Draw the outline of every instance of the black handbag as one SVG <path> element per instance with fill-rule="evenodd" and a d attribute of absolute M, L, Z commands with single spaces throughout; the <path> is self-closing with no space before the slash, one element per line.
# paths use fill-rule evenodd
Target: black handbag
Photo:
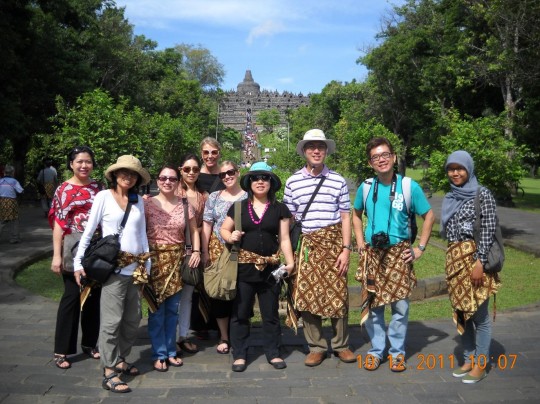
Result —
<path fill-rule="evenodd" d="M 112 273 L 119 273 L 120 271 L 117 267 L 117 260 L 120 249 L 120 243 L 119 239 L 126 223 L 131 209 L 132 202 L 128 202 L 124 216 L 116 234 L 112 234 L 104 237 L 92 239 L 85 251 L 82 261 L 82 265 L 88 278 L 104 284 Z"/>
<path fill-rule="evenodd" d="M 189 226 L 188 205 L 187 198 L 182 198 L 184 209 L 185 225 L 185 229 L 184 233 L 185 237 L 185 247 L 186 253 L 184 258 L 181 264 L 180 271 L 181 278 L 183 283 L 189 285 L 196 286 L 203 281 L 203 276 L 202 263 L 197 267 L 193 268 L 189 266 L 189 262 L 191 257 L 192 251 L 192 246 L 190 230 Z"/>
<path fill-rule="evenodd" d="M 323 176 L 319 182 L 303 212 L 300 220 L 291 222 L 290 228 L 289 233 L 290 231 L 290 239 L 293 250 L 293 252 L 297 250 L 299 246 L 300 237 L 302 233 L 302 222 L 306 216 L 307 212 L 315 197 L 326 177 Z"/>

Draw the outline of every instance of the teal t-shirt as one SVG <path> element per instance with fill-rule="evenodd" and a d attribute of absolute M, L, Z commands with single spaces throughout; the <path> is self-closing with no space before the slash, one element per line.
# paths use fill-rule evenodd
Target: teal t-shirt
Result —
<path fill-rule="evenodd" d="M 383 231 L 389 235 L 390 245 L 394 245 L 404 240 L 409 240 L 409 235 L 407 209 L 402 190 L 402 175 L 397 175 L 396 193 L 393 202 L 390 201 L 391 184 L 386 185 L 380 182 L 378 186 L 378 194 L 376 207 L 373 202 L 373 198 L 374 184 L 372 184 L 366 202 L 367 207 L 364 207 L 363 198 L 363 186 L 371 186 L 363 182 L 359 188 L 355 199 L 354 206 L 356 210 L 365 210 L 368 218 L 365 233 L 366 242 L 370 244 L 372 235 Z M 411 211 L 418 215 L 422 216 L 429 211 L 431 207 L 422 189 L 418 183 L 413 180 L 411 183 Z"/>

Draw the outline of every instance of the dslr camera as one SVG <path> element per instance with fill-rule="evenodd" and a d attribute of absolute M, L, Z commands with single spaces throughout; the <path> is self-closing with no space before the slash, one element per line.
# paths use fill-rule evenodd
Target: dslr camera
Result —
<path fill-rule="evenodd" d="M 271 274 L 274 278 L 276 281 L 276 283 L 279 283 L 280 280 L 285 279 L 288 275 L 288 273 L 284 267 L 286 266 L 282 264 L 275 270 L 271 272 Z"/>
<path fill-rule="evenodd" d="M 382 248 L 386 247 L 389 243 L 389 237 L 387 233 L 381 231 L 381 232 L 372 235 L 371 239 L 371 243 L 374 248 Z"/>

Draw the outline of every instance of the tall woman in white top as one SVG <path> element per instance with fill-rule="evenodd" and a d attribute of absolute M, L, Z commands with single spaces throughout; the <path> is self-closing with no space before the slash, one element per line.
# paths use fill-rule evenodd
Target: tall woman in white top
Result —
<path fill-rule="evenodd" d="M 79 285 L 81 276 L 86 276 L 81 260 L 95 230 L 100 226 L 103 236 L 117 233 L 128 203 L 133 203 L 129 216 L 120 238 L 121 250 L 119 258 L 119 274 L 114 274 L 102 285 L 101 302 L 101 319 L 99 337 L 99 349 L 104 370 L 103 388 L 116 393 L 125 393 L 132 390 L 119 378 L 119 374 L 134 376 L 139 375 L 139 370 L 125 360 L 136 340 L 141 314 L 139 287 L 133 283 L 133 275 L 135 271 L 150 271 L 150 260 L 145 260 L 145 267 L 141 268 L 137 261 L 148 256 L 149 247 L 147 238 L 143 199 L 137 196 L 138 186 L 147 184 L 150 180 L 150 175 L 142 166 L 138 159 L 130 155 L 125 155 L 118 158 L 116 163 L 112 165 L 106 170 L 105 175 L 110 184 L 110 189 L 99 192 L 95 197 L 88 222 L 82 237 L 74 260 L 75 278 Z"/>

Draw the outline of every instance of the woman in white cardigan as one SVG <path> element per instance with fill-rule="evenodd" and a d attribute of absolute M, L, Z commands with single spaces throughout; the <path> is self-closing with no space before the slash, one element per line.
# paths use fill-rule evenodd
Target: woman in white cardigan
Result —
<path fill-rule="evenodd" d="M 134 273 L 149 272 L 150 268 L 148 239 L 147 241 L 143 199 L 137 196 L 137 188 L 150 182 L 150 176 L 138 159 L 130 155 L 125 155 L 118 158 L 116 163 L 112 165 L 106 170 L 105 175 L 110 184 L 110 189 L 99 192 L 95 197 L 88 222 L 81 239 L 74 261 L 76 283 L 81 284 L 81 278 L 86 275 L 81 261 L 85 251 L 96 229 L 101 226 L 102 236 L 117 233 L 128 203 L 132 203 L 129 216 L 120 238 L 119 273 L 113 275 L 102 285 L 101 304 L 101 319 L 99 337 L 99 349 L 104 372 L 102 385 L 104 389 L 117 393 L 126 393 L 131 391 L 130 387 L 119 378 L 119 374 L 134 376 L 139 375 L 139 370 L 125 360 L 129 354 L 136 339 L 141 315 L 141 309 L 138 285 L 134 284 Z M 138 263 L 144 262 L 144 266 Z"/>

